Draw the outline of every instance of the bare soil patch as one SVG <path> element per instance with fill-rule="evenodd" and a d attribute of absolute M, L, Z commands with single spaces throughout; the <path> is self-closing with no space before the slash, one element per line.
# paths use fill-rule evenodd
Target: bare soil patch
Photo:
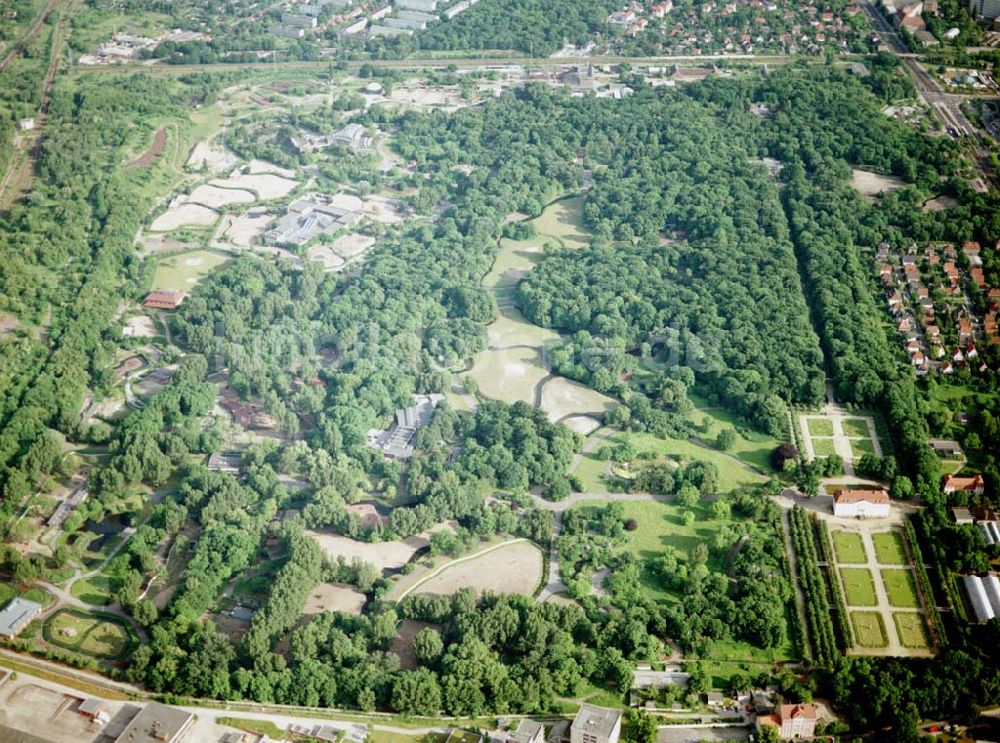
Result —
<path fill-rule="evenodd" d="M 228 225 L 222 234 L 233 244 L 242 247 L 249 247 L 267 230 L 268 226 L 273 220 L 274 216 L 266 212 L 247 212 L 247 213 L 230 217 Z"/>
<path fill-rule="evenodd" d="M 149 227 L 150 231 L 157 232 L 168 232 L 184 226 L 203 227 L 213 226 L 218 218 L 218 213 L 212 209 L 196 204 L 185 203 L 177 208 L 169 210 L 157 217 Z"/>
<path fill-rule="evenodd" d="M 853 169 L 852 173 L 851 186 L 861 195 L 870 199 L 880 194 L 894 191 L 906 185 L 904 181 L 893 176 L 888 176 L 868 171 Z"/>
<path fill-rule="evenodd" d="M 367 597 L 355 587 L 350 585 L 337 583 L 326 583 L 318 586 L 312 591 L 307 599 L 303 614 L 310 615 L 317 614 L 329 611 L 337 611 L 356 615 L 360 615 Z"/>
<path fill-rule="evenodd" d="M 249 191 L 232 188 L 221 188 L 214 185 L 200 185 L 191 192 L 188 202 L 202 205 L 213 208 L 217 208 L 234 204 L 253 203 L 256 199 L 255 195 Z"/>
<path fill-rule="evenodd" d="M 298 185 L 297 181 L 284 178 L 280 176 L 268 173 L 260 174 L 243 174 L 224 179 L 217 179 L 210 181 L 210 185 L 225 189 L 241 189 L 255 192 L 263 201 L 282 197 L 288 194 Z"/>
<path fill-rule="evenodd" d="M 219 173 L 228 171 L 237 165 L 240 161 L 236 155 L 222 147 L 206 142 L 200 142 L 192 150 L 186 164 L 187 169 L 198 170 L 204 169 L 211 173 Z"/>
<path fill-rule="evenodd" d="M 151 146 L 139 157 L 126 164 L 125 168 L 129 169 L 141 167 L 146 167 L 152 164 L 162 152 L 166 144 L 166 130 L 162 127 L 156 131 Z"/>
<path fill-rule="evenodd" d="M 478 593 L 491 592 L 506 594 L 532 595 L 542 578 L 543 562 L 541 550 L 531 542 L 521 541 L 506 544 L 471 559 L 459 560 L 449 564 L 439 573 L 418 586 L 413 592 L 417 594 L 438 595 L 452 595 L 462 588 L 471 587 Z"/>
<path fill-rule="evenodd" d="M 416 620 L 406 619 L 401 622 L 397 636 L 390 648 L 390 652 L 395 653 L 400 660 L 401 667 L 408 670 L 416 670 L 419 666 L 413 647 L 413 641 L 417 634 L 425 628 L 429 627 L 441 631 L 441 625 Z"/>

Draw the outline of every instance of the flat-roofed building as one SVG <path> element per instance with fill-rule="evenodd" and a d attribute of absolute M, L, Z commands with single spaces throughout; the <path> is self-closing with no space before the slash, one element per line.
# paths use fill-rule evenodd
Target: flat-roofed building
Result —
<path fill-rule="evenodd" d="M 14 597 L 0 613 L 0 637 L 7 639 L 13 639 L 42 611 L 42 606 L 35 602 L 18 597 Z"/>
<path fill-rule="evenodd" d="M 131 721 L 115 740 L 115 743 L 175 743 L 183 738 L 194 719 L 192 714 L 176 708 L 150 701 Z"/>
<path fill-rule="evenodd" d="M 587 704 L 582 704 L 570 728 L 570 743 L 618 743 L 621 731 L 621 714 L 618 710 L 603 708 Z"/>

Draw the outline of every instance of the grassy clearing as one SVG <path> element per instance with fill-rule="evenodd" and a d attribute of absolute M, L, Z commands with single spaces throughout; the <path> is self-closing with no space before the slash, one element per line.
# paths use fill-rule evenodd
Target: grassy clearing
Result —
<path fill-rule="evenodd" d="M 829 419 L 823 418 L 807 418 L 807 425 L 810 436 L 833 436 L 833 424 Z"/>
<path fill-rule="evenodd" d="M 697 409 L 691 415 L 692 420 L 699 426 L 698 437 L 713 443 L 720 432 L 727 428 L 732 430 L 737 434 L 732 448 L 728 450 L 729 454 L 764 472 L 770 473 L 774 471 L 771 462 L 772 451 L 783 442 L 762 432 L 750 430 L 740 425 L 737 416 L 722 409 L 713 407 Z M 707 428 L 703 427 L 707 423 Z"/>
<path fill-rule="evenodd" d="M 742 484 L 759 484 L 765 482 L 767 478 L 742 466 L 724 453 L 686 440 L 672 439 L 661 439 L 646 433 L 627 433 L 638 452 L 651 452 L 655 458 L 671 458 L 681 462 L 699 460 L 714 463 L 719 471 L 719 492 L 729 492 Z M 626 434 L 619 432 L 609 438 L 608 443 L 613 445 L 621 442 Z"/>
<path fill-rule="evenodd" d="M 904 647 L 916 649 L 930 648 L 930 638 L 923 615 L 912 612 L 893 612 L 893 619 L 900 642 Z"/>
<path fill-rule="evenodd" d="M 12 659 L 8 657 L 0 657 L 0 666 L 25 675 L 30 676 L 65 686 L 76 690 L 88 696 L 98 697 L 112 701 L 127 701 L 130 697 L 109 687 L 84 681 L 74 676 L 53 671 L 46 667 L 38 666 L 31 663 Z"/>
<path fill-rule="evenodd" d="M 831 534 L 837 561 L 841 563 L 854 564 L 863 563 L 867 562 L 867 557 L 861 535 L 854 533 L 837 530 L 832 530 Z"/>
<path fill-rule="evenodd" d="M 875 454 L 875 448 L 873 442 L 868 438 L 862 439 L 850 439 L 850 444 L 852 452 L 854 458 L 859 458 L 867 454 Z"/>
<path fill-rule="evenodd" d="M 889 532 L 879 533 L 872 535 L 877 559 L 879 563 L 887 565 L 907 565 L 908 563 L 901 533 L 894 531 Z"/>
<path fill-rule="evenodd" d="M 865 568 L 840 568 L 839 572 L 845 591 L 847 605 L 863 607 L 876 606 L 877 600 L 873 578 L 871 571 Z"/>
<path fill-rule="evenodd" d="M 866 648 L 881 648 L 886 647 L 888 643 L 886 633 L 881 614 L 877 612 L 869 612 L 855 611 L 850 614 L 856 640 L 858 646 Z"/>
<path fill-rule="evenodd" d="M 73 596 L 89 604 L 103 606 L 110 604 L 112 600 L 111 579 L 103 575 L 97 575 L 92 577 L 79 580 L 74 583 L 71 590 Z"/>
<path fill-rule="evenodd" d="M 510 403 L 521 401 L 533 404 L 535 399 L 535 389 L 539 382 L 546 376 L 546 372 L 541 365 L 538 350 L 531 348 L 514 348 L 510 349 L 483 351 L 475 356 L 473 367 L 468 374 L 475 382 L 480 393 L 491 399 L 498 399 Z"/>
<path fill-rule="evenodd" d="M 766 670 L 773 670 L 776 663 L 798 660 L 793 644 L 787 638 L 785 643 L 775 648 L 767 649 L 758 648 L 746 643 L 732 640 L 723 642 L 713 641 L 708 643 L 701 664 L 709 678 L 713 688 L 719 689 L 724 688 L 734 673 L 744 673 L 753 677 Z"/>
<path fill-rule="evenodd" d="M 850 437 L 856 437 L 870 439 L 870 433 L 866 420 L 855 418 L 842 419 L 842 427 L 845 434 Z"/>
<path fill-rule="evenodd" d="M 168 256 L 159 260 L 152 282 L 152 289 L 156 290 L 177 291 L 189 291 L 203 278 L 216 268 L 228 261 L 228 257 L 224 254 L 212 251 L 202 250 L 188 252 Z"/>
<path fill-rule="evenodd" d="M 98 659 L 116 659 L 124 655 L 131 643 L 129 631 L 119 619 L 110 615 L 96 615 L 72 609 L 61 609 L 48 618 L 43 625 L 43 635 L 46 641 L 54 645 Z"/>
<path fill-rule="evenodd" d="M 831 439 L 812 438 L 811 441 L 815 457 L 827 457 L 836 454 L 835 446 L 833 440 Z"/>
<path fill-rule="evenodd" d="M 11 585 L 4 583 L 0 583 L 0 607 L 4 606 L 9 601 L 13 598 L 18 595 L 18 591 Z"/>
<path fill-rule="evenodd" d="M 918 608 L 920 604 L 912 571 L 908 569 L 885 569 L 880 571 L 882 580 L 885 587 L 890 605 L 901 608 Z"/>

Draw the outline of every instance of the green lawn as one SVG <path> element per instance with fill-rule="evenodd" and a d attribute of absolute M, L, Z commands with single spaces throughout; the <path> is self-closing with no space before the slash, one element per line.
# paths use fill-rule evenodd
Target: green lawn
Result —
<path fill-rule="evenodd" d="M 834 439 L 824 439 L 812 438 L 811 440 L 814 454 L 817 458 L 830 456 L 836 454 L 835 446 L 833 440 Z"/>
<path fill-rule="evenodd" d="M 9 584 L 5 583 L 0 583 L 0 608 L 6 605 L 6 603 L 19 594 L 17 590 Z"/>
<path fill-rule="evenodd" d="M 40 604 L 44 607 L 47 607 L 52 604 L 54 597 L 45 589 L 38 587 L 31 587 L 22 594 L 26 600 L 33 601 Z"/>
<path fill-rule="evenodd" d="M 907 565 L 908 563 L 902 536 L 899 532 L 894 531 L 872 534 L 872 537 L 878 562 L 887 565 Z"/>
<path fill-rule="evenodd" d="M 709 677 L 712 688 L 723 689 L 734 673 L 745 673 L 753 677 L 766 670 L 773 670 L 776 663 L 798 660 L 791 640 L 786 638 L 785 642 L 778 647 L 766 649 L 756 647 L 747 643 L 733 640 L 727 641 L 710 641 L 706 644 L 705 653 L 700 663 Z"/>
<path fill-rule="evenodd" d="M 635 519 L 638 526 L 634 531 L 626 531 L 622 548 L 637 557 L 642 566 L 641 583 L 653 598 L 677 601 L 682 597 L 667 590 L 663 585 L 654 566 L 667 545 L 672 546 L 685 553 L 690 553 L 698 543 L 711 543 L 712 536 L 725 523 L 710 518 L 709 504 L 700 503 L 690 510 L 697 516 L 691 527 L 684 524 L 682 516 L 685 509 L 673 503 L 656 501 L 617 501 L 623 506 L 625 519 Z M 726 569 L 724 562 L 712 550 L 708 563 L 711 570 L 722 571 Z M 590 501 L 574 506 L 575 509 L 592 509 L 614 501 L 613 497 L 605 501 Z"/>
<path fill-rule="evenodd" d="M 849 418 L 842 420 L 842 427 L 845 434 L 850 437 L 870 438 L 870 432 L 866 421 L 862 419 Z"/>
<path fill-rule="evenodd" d="M 868 648 L 880 648 L 888 646 L 887 638 L 881 614 L 877 612 L 854 611 L 850 613 L 856 644 L 861 647 Z"/>
<path fill-rule="evenodd" d="M 217 252 L 204 250 L 198 250 L 162 257 L 157 264 L 152 282 L 151 289 L 157 290 L 180 291 L 190 292 L 198 282 L 216 268 L 229 260 L 228 256 Z"/>
<path fill-rule="evenodd" d="M 901 608 L 918 608 L 920 604 L 912 571 L 908 569 L 885 569 L 880 571 L 882 580 L 885 587 L 890 605 Z"/>
<path fill-rule="evenodd" d="M 878 605 L 871 571 L 865 568 L 840 568 L 839 571 L 844 587 L 847 605 L 865 607 Z"/>
<path fill-rule="evenodd" d="M 893 612 L 893 619 L 900 642 L 905 647 L 919 649 L 928 648 L 931 644 L 925 621 L 922 615 L 914 612 Z"/>
<path fill-rule="evenodd" d="M 823 418 L 807 418 L 807 425 L 810 436 L 833 436 L 833 424 L 829 419 Z"/>
<path fill-rule="evenodd" d="M 861 535 L 854 533 L 837 530 L 831 530 L 831 536 L 838 563 L 855 564 L 866 563 L 867 559 L 865 550 Z"/>
<path fill-rule="evenodd" d="M 97 659 L 116 659 L 125 654 L 131 644 L 130 632 L 119 619 L 111 615 L 98 615 L 72 609 L 60 609 L 48 618 L 43 625 L 43 636 L 47 642 Z"/>
<path fill-rule="evenodd" d="M 758 484 L 766 482 L 767 478 L 746 468 L 728 456 L 712 448 L 705 447 L 686 440 L 672 439 L 661 439 L 649 433 L 629 433 L 629 437 L 638 452 L 649 452 L 654 455 L 654 459 L 668 457 L 684 463 L 696 460 L 713 462 L 719 470 L 719 492 L 729 492 L 742 484 Z M 619 432 L 610 437 L 607 443 L 613 445 L 621 442 L 625 434 Z"/>
<path fill-rule="evenodd" d="M 73 596 L 91 605 L 107 605 L 112 603 L 111 579 L 103 575 L 97 575 L 90 578 L 82 579 L 75 582 L 72 587 L 71 592 Z"/>
<path fill-rule="evenodd" d="M 725 410 L 715 407 L 706 409 L 696 409 L 690 417 L 698 427 L 696 436 L 713 444 L 720 431 L 726 428 L 734 430 L 736 434 L 734 445 L 728 450 L 729 454 L 764 472 L 771 473 L 773 469 L 771 462 L 771 456 L 775 448 L 783 443 L 777 439 L 761 432 L 751 430 L 739 425 L 739 420 L 737 416 Z M 710 426 L 704 431 L 701 427 L 706 418 Z"/>
<path fill-rule="evenodd" d="M 850 439 L 850 444 L 854 458 L 859 458 L 866 454 L 875 454 L 875 448 L 870 438 L 858 438 L 856 439 Z"/>

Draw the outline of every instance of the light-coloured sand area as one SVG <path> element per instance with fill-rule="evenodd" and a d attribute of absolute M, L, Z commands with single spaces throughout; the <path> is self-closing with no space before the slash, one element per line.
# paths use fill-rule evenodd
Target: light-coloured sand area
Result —
<path fill-rule="evenodd" d="M 458 528 L 451 522 L 436 525 L 423 533 L 400 541 L 372 543 L 362 542 L 328 531 L 310 530 L 306 531 L 332 559 L 343 557 L 348 563 L 356 558 L 374 565 L 382 570 L 399 568 L 406 564 L 417 551 L 429 545 L 429 535 L 439 530 L 449 528 Z"/>
<path fill-rule="evenodd" d="M 923 213 L 935 212 L 958 206 L 960 202 L 956 198 L 949 196 L 940 196 L 926 201 L 922 206 Z"/>
<path fill-rule="evenodd" d="M 346 211 L 360 211 L 364 209 L 365 203 L 359 196 L 343 192 L 340 192 L 330 197 L 329 202 L 330 206 L 338 209 L 342 209 Z"/>
<path fill-rule="evenodd" d="M 132 337 L 155 337 L 156 333 L 152 319 L 144 315 L 140 315 L 126 319 L 125 328 L 129 330 L 126 334 Z"/>
<path fill-rule="evenodd" d="M 263 200 L 268 200 L 283 197 L 292 191 L 297 185 L 297 181 L 281 177 L 277 175 L 265 173 L 266 174 L 243 174 L 230 177 L 226 179 L 216 179 L 209 182 L 213 185 L 225 189 L 242 189 L 254 192 Z"/>
<path fill-rule="evenodd" d="M 389 95 L 389 100 L 396 103 L 402 103 L 422 107 L 436 107 L 448 109 L 456 109 L 471 105 L 463 100 L 457 88 L 429 88 L 413 83 L 407 85 L 394 87 Z"/>
<path fill-rule="evenodd" d="M 375 237 L 354 233 L 350 233 L 339 237 L 329 246 L 335 253 L 345 259 L 350 259 L 364 253 L 374 245 L 376 241 Z"/>
<path fill-rule="evenodd" d="M 395 224 L 403 221 L 405 217 L 403 212 L 399 203 L 391 199 L 380 196 L 375 195 L 364 198 L 365 209 L 366 215 L 374 221 L 386 224 Z"/>
<path fill-rule="evenodd" d="M 575 432 L 580 433 L 585 436 L 600 428 L 601 424 L 596 418 L 586 415 L 573 415 L 563 420 L 562 423 Z"/>
<path fill-rule="evenodd" d="M 500 349 L 524 345 L 537 347 L 556 341 L 560 338 L 559 334 L 556 330 L 542 328 L 527 322 L 518 310 L 511 308 L 502 308 L 498 319 L 488 326 L 487 330 L 489 347 Z"/>
<path fill-rule="evenodd" d="M 4 313 L 0 313 L 0 334 L 8 334 L 12 332 L 20 326 L 20 321 L 15 316 Z"/>
<path fill-rule="evenodd" d="M 540 355 L 536 348 L 511 348 L 510 349 L 488 350 L 481 352 L 474 357 L 473 367 L 468 373 L 476 382 L 480 393 L 489 398 L 500 400 L 510 403 L 521 401 L 534 405 L 536 385 L 548 374 L 542 366 Z"/>
<path fill-rule="evenodd" d="M 249 162 L 247 170 L 249 174 L 256 175 L 269 173 L 290 179 L 295 179 L 295 175 L 294 171 L 287 169 L 266 161 L 258 160 L 254 159 Z"/>
<path fill-rule="evenodd" d="M 248 212 L 244 214 L 227 217 L 228 224 L 223 233 L 225 238 L 236 246 L 247 247 L 253 244 L 257 238 L 267 230 L 269 224 L 274 220 L 274 216 L 266 212 Z"/>
<path fill-rule="evenodd" d="M 307 250 L 307 258 L 312 261 L 317 261 L 323 264 L 325 271 L 335 271 L 341 269 L 345 264 L 345 260 L 340 256 L 336 254 L 330 246 L 322 245 L 312 245 Z"/>
<path fill-rule="evenodd" d="M 540 406 L 548 415 L 551 420 L 556 421 L 570 415 L 577 415 L 583 413 L 587 413 L 599 416 L 616 405 L 614 400 L 578 382 L 561 377 L 555 377 L 546 382 L 542 389 Z"/>
<path fill-rule="evenodd" d="M 542 551 L 531 542 L 523 540 L 504 544 L 468 558 L 460 558 L 436 570 L 412 591 L 416 594 L 439 595 L 452 595 L 462 588 L 471 587 L 478 593 L 489 591 L 506 594 L 532 595 L 540 583 L 543 573 Z"/>
<path fill-rule="evenodd" d="M 191 170 L 206 170 L 211 173 L 227 172 L 233 168 L 240 162 L 238 157 L 233 153 L 220 146 L 206 142 L 199 142 L 192 150 L 185 166 Z"/>
<path fill-rule="evenodd" d="M 253 203 L 257 199 L 251 191 L 216 187 L 212 185 L 199 185 L 189 195 L 188 202 L 210 207 L 217 208 L 235 204 Z"/>
<path fill-rule="evenodd" d="M 355 587 L 347 584 L 333 583 L 324 583 L 314 588 L 307 599 L 303 613 L 309 615 L 317 614 L 329 611 L 338 611 L 351 614 L 359 615 L 366 601 L 366 596 Z"/>
<path fill-rule="evenodd" d="M 186 226 L 199 227 L 208 227 L 214 225 L 218 217 L 218 213 L 212 209 L 198 204 L 184 203 L 174 209 L 170 209 L 156 218 L 150 225 L 149 230 L 153 232 L 166 232 Z"/>
<path fill-rule="evenodd" d="M 906 185 L 901 179 L 894 177 L 857 169 L 852 169 L 851 185 L 858 193 L 867 198 L 874 198 L 877 194 L 889 193 Z"/>

